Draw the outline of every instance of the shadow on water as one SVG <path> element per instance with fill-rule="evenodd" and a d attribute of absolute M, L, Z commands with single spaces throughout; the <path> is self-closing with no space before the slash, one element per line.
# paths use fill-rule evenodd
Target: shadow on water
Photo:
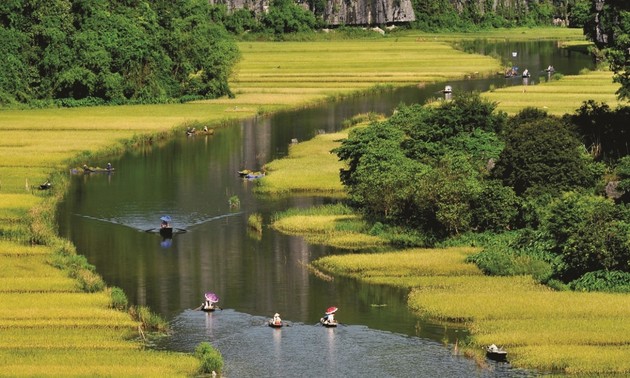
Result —
<path fill-rule="evenodd" d="M 61 235 L 70 239 L 111 286 L 122 287 L 132 304 L 147 305 L 173 323 L 174 335 L 159 342 L 156 347 L 170 350 L 191 352 L 200 341 L 211 341 L 225 357 L 227 376 L 281 376 L 364 375 L 406 377 L 431 376 L 524 376 L 524 372 L 510 369 L 508 365 L 490 364 L 490 369 L 479 370 L 473 361 L 452 353 L 453 343 L 466 337 L 465 330 L 420 320 L 407 307 L 405 290 L 337 278 L 328 282 L 312 275 L 305 265 L 318 257 L 343 252 L 327 247 L 307 244 L 303 239 L 280 234 L 265 226 L 261 234 L 251 232 L 247 225 L 248 215 L 260 213 L 268 226 L 274 213 L 292 207 L 307 207 L 333 201 L 325 198 L 258 198 L 251 193 L 256 181 L 243 180 L 236 172 L 245 168 L 258 170 L 267 162 L 286 154 L 292 139 L 308 140 L 321 131 L 332 132 L 340 128 L 343 120 L 360 113 L 373 112 L 389 115 L 401 103 L 411 104 L 442 96 L 443 83 L 395 90 L 351 98 L 322 106 L 249 119 L 218 130 L 212 135 L 177 138 L 159 147 L 130 151 L 112 162 L 117 169 L 114 175 L 73 176 L 68 195 L 60 205 L 58 221 Z M 505 56 L 516 50 L 534 73 L 551 63 L 564 74 L 577 73 L 582 67 L 590 67 L 589 57 L 559 55 L 553 42 L 524 44 L 483 45 L 476 46 Z M 509 78 L 495 77 L 449 82 L 454 92 L 486 90 L 514 84 Z M 163 213 L 172 216 L 172 226 L 188 231 L 165 240 L 157 233 L 138 232 L 158 227 Z M 338 320 L 347 325 L 330 330 L 314 326 L 326 308 L 333 305 L 339 307 Z M 207 290 L 219 294 L 224 310 L 210 314 L 188 310 L 199 307 Z M 263 325 L 276 311 L 294 326 L 275 330 Z M 230 199 L 237 196 L 241 207 L 232 209 Z M 532 82 L 538 82 L 539 76 L 533 75 Z"/>

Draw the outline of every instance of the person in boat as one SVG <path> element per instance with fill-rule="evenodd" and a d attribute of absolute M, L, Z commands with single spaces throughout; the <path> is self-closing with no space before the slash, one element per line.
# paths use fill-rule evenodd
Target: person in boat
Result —
<path fill-rule="evenodd" d="M 170 224 L 166 220 L 162 220 L 160 227 L 163 228 L 170 228 Z"/>
<path fill-rule="evenodd" d="M 113 168 L 111 163 L 107 163 L 106 169 L 109 171 L 111 171 Z"/>
<path fill-rule="evenodd" d="M 323 317 L 323 323 L 326 324 L 331 324 L 335 322 L 334 315 L 334 313 L 326 313 Z"/>
<path fill-rule="evenodd" d="M 272 322 L 275 325 L 281 325 L 282 323 L 282 321 L 280 317 L 279 313 L 275 313 L 273 317 Z"/>
<path fill-rule="evenodd" d="M 555 70 L 553 66 L 551 65 L 549 65 L 547 69 L 547 72 L 554 72 Z"/>
<path fill-rule="evenodd" d="M 206 126 L 205 125 L 203 129 L 204 133 L 208 133 L 208 127 Z"/>
<path fill-rule="evenodd" d="M 219 306 L 218 306 L 217 302 L 215 302 L 211 301 L 207 299 L 203 302 L 202 307 L 202 309 L 205 311 L 212 311 L 218 309 L 218 310 L 222 310 L 223 309 Z"/>
<path fill-rule="evenodd" d="M 522 74 L 523 77 L 529 77 L 530 75 L 528 69 L 525 69 Z"/>
<path fill-rule="evenodd" d="M 83 168 L 84 172 L 91 172 L 91 169 L 86 165 L 88 164 L 84 164 L 82 168 Z"/>

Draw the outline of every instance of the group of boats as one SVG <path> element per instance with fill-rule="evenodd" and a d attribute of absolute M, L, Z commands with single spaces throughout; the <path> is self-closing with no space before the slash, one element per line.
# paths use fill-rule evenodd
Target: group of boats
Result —
<path fill-rule="evenodd" d="M 519 76 L 523 78 L 530 78 L 531 76 L 531 72 L 527 69 L 525 69 L 520 75 L 518 71 L 520 69 L 516 66 L 512 66 L 514 67 L 508 67 L 505 72 L 504 74 L 505 78 L 519 77 Z M 551 65 L 549 65 L 545 71 L 549 76 L 555 72 L 555 68 Z"/>
<path fill-rule="evenodd" d="M 212 292 L 206 292 L 204 295 L 204 301 L 198 309 L 205 312 L 212 312 L 223 309 L 218 305 L 220 299 L 216 293 Z M 334 315 L 338 310 L 338 308 L 333 306 L 328 308 L 323 316 L 318 323 L 325 327 L 335 327 L 339 324 Z M 282 320 L 279 313 L 275 313 L 273 317 L 267 321 L 267 326 L 274 328 L 281 328 L 289 324 Z"/>
<path fill-rule="evenodd" d="M 214 133 L 214 129 L 210 129 L 206 126 L 201 130 L 196 130 L 196 128 L 192 127 L 188 127 L 186 130 L 186 135 L 188 136 L 201 135 L 213 135 Z"/>
<path fill-rule="evenodd" d="M 71 174 L 77 174 L 81 173 L 85 174 L 98 173 L 113 173 L 115 170 L 111 163 L 107 163 L 106 167 L 105 168 L 97 167 L 92 167 L 85 164 L 80 168 L 73 168 L 70 170 Z"/>

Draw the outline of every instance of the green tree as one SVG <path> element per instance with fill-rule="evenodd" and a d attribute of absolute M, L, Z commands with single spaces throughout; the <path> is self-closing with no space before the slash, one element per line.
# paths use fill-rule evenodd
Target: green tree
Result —
<path fill-rule="evenodd" d="M 493 176 L 503 180 L 504 184 L 513 188 L 517 194 L 539 194 L 543 192 L 557 193 L 577 188 L 592 188 L 603 173 L 603 167 L 594 163 L 575 134 L 568 127 L 557 118 L 549 117 L 515 126 L 506 133 L 505 146 L 492 172 Z"/>
<path fill-rule="evenodd" d="M 581 136 L 585 145 L 592 154 L 594 158 L 613 164 L 620 158 L 630 154 L 630 131 L 626 125 L 628 119 L 630 119 L 630 106 L 620 106 L 613 111 L 606 103 L 598 103 L 592 100 L 583 103 L 580 107 L 574 114 L 567 117 L 570 123 L 577 126 L 577 130 Z"/>
<path fill-rule="evenodd" d="M 587 23 L 590 17 L 591 0 L 574 0 L 568 4 L 568 16 L 569 26 L 573 28 L 583 28 Z"/>
<path fill-rule="evenodd" d="M 521 201 L 512 188 L 505 186 L 498 180 L 487 180 L 482 183 L 481 192 L 472 202 L 473 227 L 479 231 L 503 231 L 515 228 L 521 205 Z"/>
<path fill-rule="evenodd" d="M 620 159 L 618 164 L 616 167 L 616 172 L 619 179 L 618 189 L 624 192 L 621 198 L 626 203 L 630 202 L 630 155 L 624 157 Z"/>
<path fill-rule="evenodd" d="M 429 220 L 435 218 L 435 224 L 425 222 L 425 229 L 431 230 L 442 235 L 451 235 L 469 231 L 472 225 L 473 216 L 471 208 L 471 203 L 482 191 L 479 172 L 471 163 L 470 159 L 462 154 L 453 154 L 442 157 L 429 173 L 423 176 L 420 183 L 421 189 L 415 199 L 417 207 L 429 210 L 433 213 Z"/>
<path fill-rule="evenodd" d="M 613 81 L 622 85 L 617 92 L 620 99 L 630 99 L 630 3 L 626 0 L 592 0 L 592 5 L 590 18 L 584 27 L 584 32 L 599 48 L 604 50 L 611 69 L 615 73 Z"/>
<path fill-rule="evenodd" d="M 555 244 L 551 251 L 562 258 L 561 263 L 556 266 L 557 275 L 566 282 L 574 280 L 588 272 L 603 270 L 616 270 L 630 272 L 630 225 L 628 212 L 615 206 L 612 200 L 591 194 L 584 194 L 571 192 L 565 194 L 559 199 L 551 204 L 549 216 L 544 221 L 542 227 L 551 237 Z"/>
<path fill-rule="evenodd" d="M 268 12 L 262 15 L 260 21 L 261 25 L 265 31 L 271 32 L 277 35 L 281 35 L 285 33 L 293 33 L 310 31 L 314 29 L 319 25 L 313 13 L 301 7 L 292 0 L 272 0 Z"/>

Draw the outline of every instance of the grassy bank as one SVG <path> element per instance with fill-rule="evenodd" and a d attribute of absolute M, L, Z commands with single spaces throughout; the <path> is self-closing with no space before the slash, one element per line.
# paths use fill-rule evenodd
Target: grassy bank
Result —
<path fill-rule="evenodd" d="M 480 360 L 484 358 L 481 346 L 493 344 L 504 346 L 510 353 L 512 366 L 537 370 L 594 376 L 600 374 L 630 374 L 630 364 L 627 358 L 630 348 L 630 334 L 627 330 L 626 320 L 630 305 L 627 295 L 596 293 L 556 292 L 535 282 L 531 277 L 486 277 L 472 264 L 464 262 L 473 249 L 450 248 L 445 249 L 418 249 L 377 254 L 330 256 L 319 259 L 313 264 L 319 269 L 377 284 L 388 284 L 410 289 L 409 306 L 420 315 L 432 319 L 465 323 L 471 331 L 472 340 L 460 340 L 460 349 Z"/>
<path fill-rule="evenodd" d="M 88 269 L 73 271 L 55 269 L 57 257 L 62 254 L 72 261 L 77 260 L 69 243 L 55 238 L 50 211 L 65 191 L 64 176 L 72 164 L 104 165 L 106 156 L 119 153 L 128 148 L 151 146 L 192 124 L 220 124 L 232 120 L 354 93 L 375 85 L 400 85 L 461 77 L 479 72 L 495 72 L 500 66 L 499 62 L 487 57 L 471 55 L 452 49 L 443 42 L 460 38 L 475 38 L 479 35 L 434 35 L 409 33 L 379 40 L 320 43 L 281 43 L 245 42 L 238 44 L 244 56 L 231 83 L 237 98 L 182 104 L 104 107 L 70 109 L 0 110 L 0 268 L 0 295 L 3 305 L 0 315 L 0 360 L 3 370 L 0 374 L 14 376 L 70 375 L 81 376 L 177 376 L 194 374 L 199 363 L 189 355 L 144 351 L 139 339 L 138 324 L 129 315 L 113 309 L 108 289 L 85 292 L 86 282 L 98 281 Z M 517 38 L 534 35 L 535 31 L 501 31 L 502 38 L 511 33 Z M 37 191 L 36 186 L 51 177 L 53 185 L 50 191 Z M 576 38 L 580 33 L 572 30 L 569 38 Z M 554 33 L 565 33 L 565 29 L 553 29 Z"/>
<path fill-rule="evenodd" d="M 590 99 L 608 104 L 613 108 L 620 104 L 627 104 L 627 102 L 620 103 L 617 99 L 615 94 L 620 85 L 612 82 L 612 71 L 586 71 L 580 75 L 570 76 L 564 76 L 557 80 L 553 80 L 547 83 L 535 85 L 520 85 L 484 92 L 482 96 L 498 103 L 498 109 L 506 112 L 512 116 L 525 107 L 535 107 L 546 110 L 550 114 L 561 116 L 567 113 L 573 113 L 585 100 Z"/>

